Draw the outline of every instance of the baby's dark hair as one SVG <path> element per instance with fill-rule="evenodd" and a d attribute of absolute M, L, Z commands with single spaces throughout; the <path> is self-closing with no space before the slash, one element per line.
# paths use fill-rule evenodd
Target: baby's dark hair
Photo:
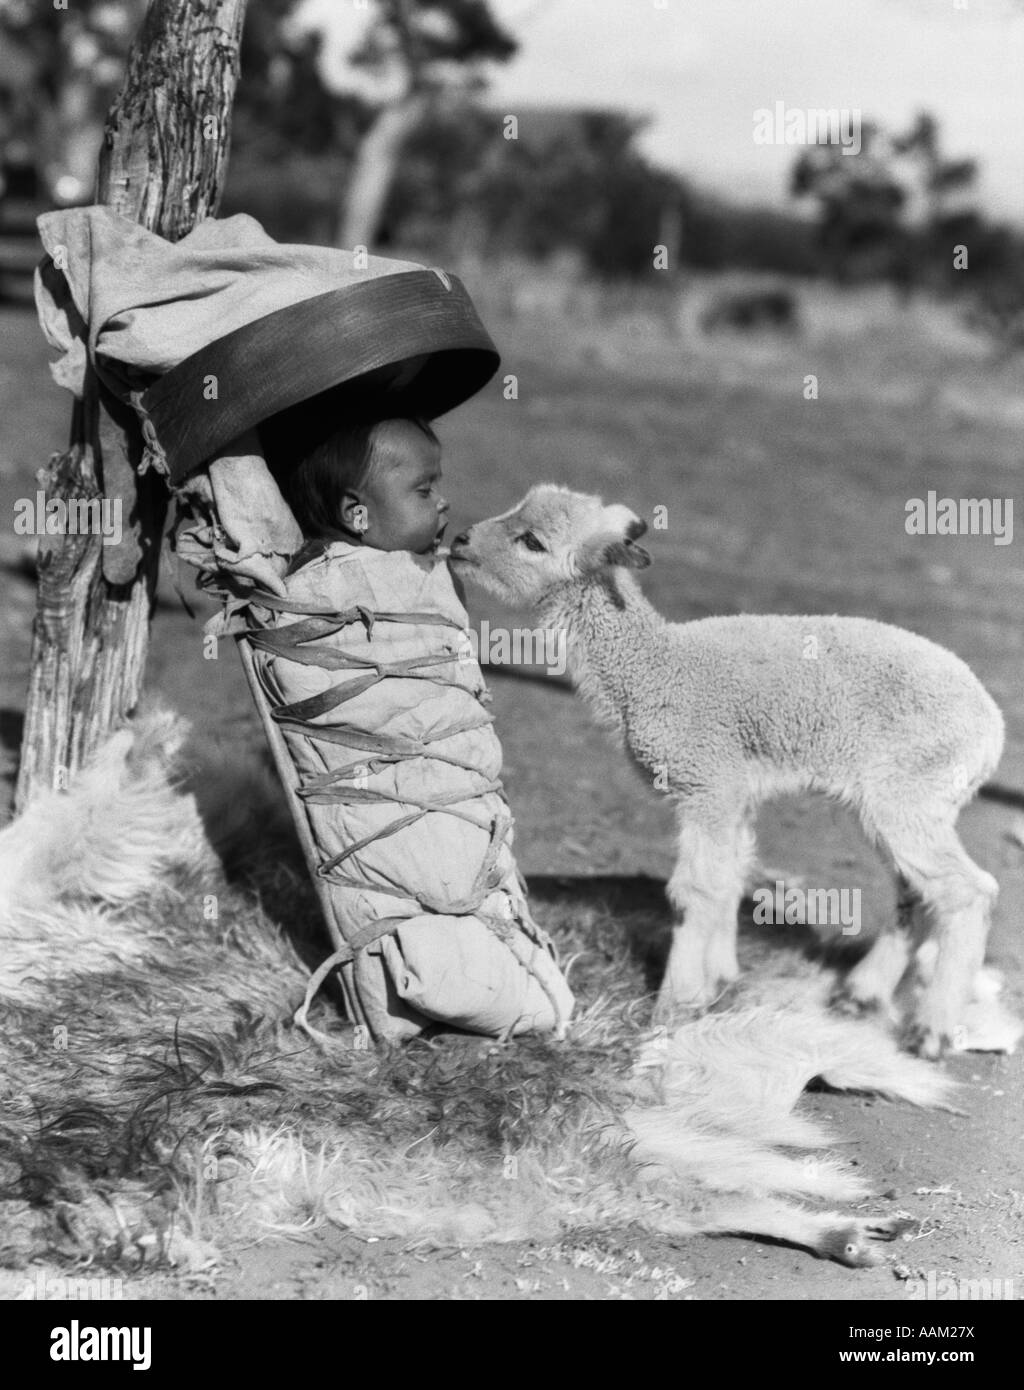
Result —
<path fill-rule="evenodd" d="M 362 487 L 375 467 L 385 460 L 390 449 L 389 428 L 399 420 L 414 423 L 436 442 L 436 436 L 427 420 L 420 417 L 396 417 L 389 419 L 354 420 L 333 428 L 322 438 L 300 438 L 289 449 L 286 430 L 261 425 L 260 434 L 267 461 L 306 540 L 351 540 L 353 536 L 342 527 L 340 520 L 345 493 Z"/>

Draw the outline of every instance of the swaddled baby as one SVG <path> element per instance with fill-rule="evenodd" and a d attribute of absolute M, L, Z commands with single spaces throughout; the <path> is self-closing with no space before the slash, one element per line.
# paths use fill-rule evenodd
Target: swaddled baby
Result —
<path fill-rule="evenodd" d="M 409 1037 L 436 1024 L 494 1036 L 563 1029 L 573 1004 L 548 940 L 532 922 L 512 851 L 511 817 L 500 786 L 501 748 L 492 728 L 484 682 L 466 633 L 468 619 L 439 548 L 449 508 L 440 490 L 440 444 L 426 422 L 402 418 L 344 427 L 313 446 L 295 465 L 278 469 L 283 492 L 306 538 L 286 575 L 287 608 L 264 615 L 269 629 L 256 652 L 258 674 L 299 775 L 300 792 L 326 884 L 334 943 L 352 951 L 351 980 L 374 1036 Z"/>

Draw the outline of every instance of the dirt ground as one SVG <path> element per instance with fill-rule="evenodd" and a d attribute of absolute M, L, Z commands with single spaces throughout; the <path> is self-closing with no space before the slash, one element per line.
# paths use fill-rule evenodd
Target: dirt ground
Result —
<path fill-rule="evenodd" d="M 918 308 L 897 322 L 886 303 L 872 316 L 857 302 L 790 344 L 729 342 L 708 347 L 610 322 L 578 335 L 556 320 L 488 322 L 520 387 L 518 401 L 504 400 L 499 382 L 441 426 L 454 527 L 510 504 L 533 480 L 559 480 L 626 502 L 644 516 L 664 506 L 668 525 L 649 534 L 654 563 L 644 587 L 660 609 L 678 619 L 735 611 L 854 612 L 904 624 L 951 646 L 970 662 L 1006 711 L 1009 739 L 998 782 L 1024 789 L 1024 575 L 1020 540 L 999 548 L 988 538 L 908 537 L 903 529 L 906 499 L 927 494 L 1012 497 L 1024 518 L 1018 364 L 1000 364 Z M 385 1299 L 906 1299 L 908 1277 L 1012 1280 L 1024 1294 L 1024 1085 L 1020 1058 L 971 1055 L 948 1064 L 964 1086 L 963 1115 L 925 1113 L 860 1097 L 813 1093 L 804 1100 L 872 1179 L 878 1196 L 865 1210 L 910 1213 L 918 1227 L 880 1268 L 853 1272 L 790 1248 L 729 1237 L 671 1242 L 636 1233 L 582 1232 L 556 1247 L 515 1246 L 439 1254 L 329 1232 L 230 1251 L 220 1268 L 189 1278 L 159 1275 L 124 1280 L 124 1298 Z M 577 880 L 582 895 L 600 878 L 664 880 L 672 864 L 669 815 L 576 700 L 551 680 L 495 670 L 491 683 L 521 866 L 530 880 Z M 0 368 L 0 515 L 35 490 L 33 472 L 65 437 L 69 401 L 49 380 L 43 343 L 30 310 L 0 311 L 5 363 Z M 188 617 L 165 577 L 150 661 L 150 684 L 203 729 L 216 731 L 240 758 L 250 756 L 262 738 L 234 658 L 203 661 L 200 628 L 209 606 Z M 844 814 L 828 804 L 778 804 L 763 815 L 759 845 L 764 865 L 826 884 L 831 872 L 864 887 L 865 915 L 879 919 L 889 906 L 884 875 Z M 1003 886 L 990 951 L 1019 1010 L 1024 1006 L 1024 810 L 984 800 L 964 814 L 964 842 Z M 0 531 L 4 589 L 0 716 L 5 775 L 14 768 L 27 669 L 34 588 L 20 568 L 24 546 L 7 522 Z M 473 613 L 496 624 L 514 616 L 473 599 Z M 0 1278 L 0 1295 L 16 1298 L 26 1276 Z M 820 377 L 819 400 L 802 398 L 808 371 Z"/>

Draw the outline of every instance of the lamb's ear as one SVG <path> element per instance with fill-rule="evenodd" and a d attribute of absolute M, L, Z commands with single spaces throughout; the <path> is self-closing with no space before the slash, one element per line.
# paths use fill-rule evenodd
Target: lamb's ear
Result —
<path fill-rule="evenodd" d="M 651 562 L 648 552 L 631 540 L 618 536 L 606 534 L 602 536 L 595 536 L 580 546 L 576 553 L 575 563 L 578 573 L 586 575 L 611 566 L 618 566 L 640 569 L 648 567 Z"/>
<path fill-rule="evenodd" d="M 649 554 L 635 543 L 648 529 L 645 522 L 624 506 L 618 505 L 605 508 L 605 515 L 613 525 L 613 533 L 617 538 L 605 547 L 603 557 L 606 564 L 637 569 L 647 568 L 651 562 Z"/>

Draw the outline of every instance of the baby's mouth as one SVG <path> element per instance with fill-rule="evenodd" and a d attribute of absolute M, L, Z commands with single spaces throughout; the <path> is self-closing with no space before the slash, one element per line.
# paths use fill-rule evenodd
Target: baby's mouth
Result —
<path fill-rule="evenodd" d="M 447 554 L 447 550 L 442 551 L 442 543 L 447 524 L 446 522 L 439 529 L 429 549 L 430 553 L 436 555 Z"/>

